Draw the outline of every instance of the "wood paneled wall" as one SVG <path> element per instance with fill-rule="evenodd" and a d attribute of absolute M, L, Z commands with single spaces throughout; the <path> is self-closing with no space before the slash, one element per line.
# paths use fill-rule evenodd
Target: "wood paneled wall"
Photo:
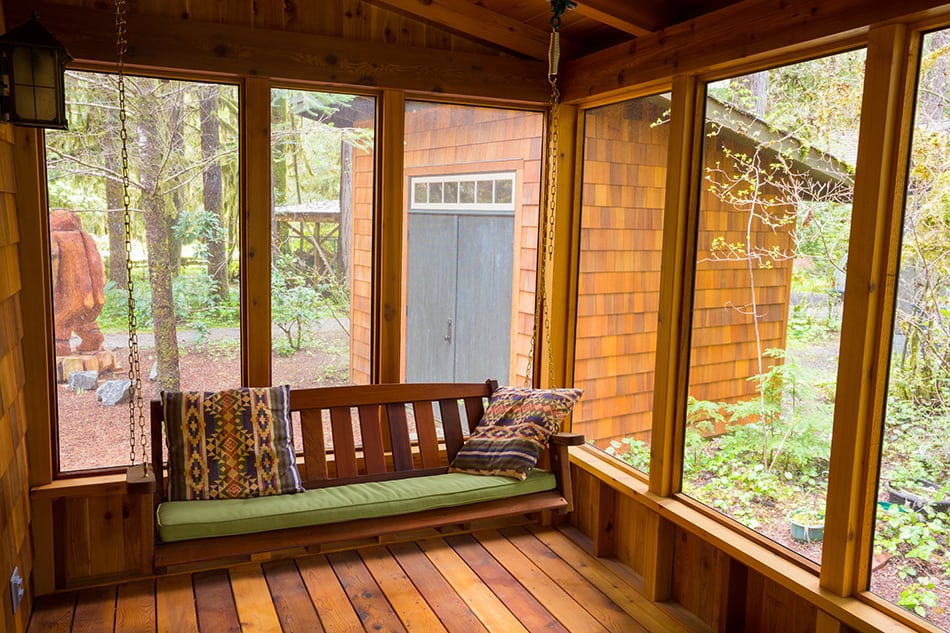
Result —
<path fill-rule="evenodd" d="M 912 630 L 853 597 L 843 598 L 820 589 L 813 574 L 764 547 L 736 537 L 729 529 L 699 512 L 647 492 L 646 485 L 622 469 L 605 464 L 602 457 L 592 456 L 593 449 L 582 449 L 587 454 L 571 453 L 579 458 L 572 467 L 575 509 L 569 520 L 592 539 L 592 549 L 596 555 L 614 557 L 630 566 L 639 578 L 641 592 L 697 631 L 728 633 L 736 631 L 773 631 L 779 633 L 812 633 L 816 631 L 896 633 Z"/>
<path fill-rule="evenodd" d="M 585 391 L 573 415 L 573 429 L 605 448 L 611 439 L 632 436 L 648 441 L 652 413 L 663 218 L 669 137 L 668 126 L 650 125 L 662 118 L 670 103 L 649 96 L 585 112 L 585 132 L 581 218 L 581 236 L 574 383 Z"/>
<path fill-rule="evenodd" d="M 785 348 L 794 248 L 794 220 L 786 226 L 770 227 L 760 220 L 749 222 L 750 210 L 739 205 L 733 206 L 710 192 L 709 180 L 700 182 L 700 209 L 692 319 L 692 334 L 688 394 L 700 400 L 735 402 L 756 394 L 755 382 L 746 379 L 759 373 L 758 362 L 759 349 Z M 737 178 L 736 169 L 720 146 L 733 155 L 753 154 L 753 143 L 731 135 L 708 136 L 703 151 L 704 167 L 711 169 L 718 164 L 729 179 Z M 751 244 L 758 249 L 774 249 L 783 255 L 774 257 L 769 266 L 759 262 L 753 263 L 757 320 L 761 344 L 757 343 L 756 324 L 750 308 L 753 302 L 749 264 L 744 258 L 715 250 L 714 240 L 721 239 L 730 244 L 745 244 L 747 227 L 751 232 Z M 769 209 L 777 218 L 785 214 L 794 219 L 797 209 L 783 206 Z M 780 198 L 780 193 L 765 184 L 760 186 L 761 196 Z M 777 361 L 764 357 L 765 372 Z M 714 176 L 717 182 L 723 182 L 723 176 Z"/>
<path fill-rule="evenodd" d="M 31 610 L 32 598 L 33 549 L 30 528 L 29 476 L 26 439 L 27 415 L 24 397 L 25 374 L 22 343 L 23 331 L 20 299 L 21 277 L 18 252 L 19 238 L 17 214 L 13 140 L 13 126 L 0 123 L 0 582 L 0 630 L 15 633 L 25 632 Z M 13 613 L 8 582 L 15 565 L 26 584 L 27 593 L 16 614 Z M 4 31 L 2 16 L 0 12 L 0 31 Z"/>
<path fill-rule="evenodd" d="M 651 433 L 658 314 L 669 125 L 655 125 L 669 108 L 668 99 L 648 97 L 591 110 L 586 113 L 575 366 L 575 386 L 585 389 L 573 418 L 573 429 L 604 449 L 611 440 L 629 436 L 648 441 Z M 690 369 L 690 394 L 698 399 L 733 402 L 755 394 L 755 383 L 746 379 L 758 373 L 756 333 L 749 313 L 729 306 L 747 306 L 751 301 L 747 262 L 716 256 L 711 247 L 715 237 L 731 243 L 744 243 L 748 213 L 718 200 L 703 182 L 699 236 Z M 756 293 L 763 349 L 784 348 L 789 302 L 792 259 L 778 259 L 773 267 L 755 270 Z M 790 226 L 774 230 L 758 222 L 752 230 L 758 245 L 775 246 L 787 253 L 794 251 Z M 734 137 L 720 141 L 734 153 L 750 153 L 751 144 Z M 704 151 L 707 166 L 718 161 L 716 144 L 709 141 Z M 766 359 L 766 369 L 775 360 Z"/>
<path fill-rule="evenodd" d="M 516 171 L 516 198 L 514 276 L 515 294 L 513 298 L 511 371 L 509 376 L 493 377 L 504 383 L 520 383 L 527 361 L 534 318 L 534 287 L 537 264 L 537 238 L 541 184 L 542 117 L 539 113 L 497 108 L 408 103 L 405 121 L 405 176 L 439 175 L 499 171 Z M 357 298 L 357 292 L 366 292 L 364 279 L 371 263 L 372 236 L 367 207 L 358 203 L 366 196 L 357 191 L 354 195 L 354 227 L 353 246 L 354 278 L 351 323 L 368 325 L 364 328 L 354 328 L 351 358 L 351 370 L 354 382 L 368 382 L 364 369 L 369 363 L 361 355 L 369 346 L 358 337 L 369 337 L 369 303 Z M 372 186 L 371 160 L 359 156 L 354 159 L 354 182 Z M 494 318 L 487 306 L 486 318 Z"/>
<path fill-rule="evenodd" d="M 351 268 L 349 272 L 351 313 L 350 318 L 350 381 L 355 384 L 368 384 L 372 382 L 372 293 L 373 271 L 373 214 L 375 155 L 372 151 L 355 150 L 353 154 L 353 188 L 352 227 L 351 234 L 343 238 L 350 240 Z"/>
<path fill-rule="evenodd" d="M 495 377 L 503 384 L 521 384 L 527 362 L 534 319 L 535 278 L 537 255 L 543 118 L 539 113 L 506 109 L 460 106 L 407 104 L 405 172 L 407 176 L 437 175 L 511 170 L 516 172 L 514 244 L 514 292 L 511 315 L 497 315 L 500 323 L 511 323 L 511 346 L 510 375 Z M 486 318 L 494 318 L 490 306 L 486 306 Z M 479 274 L 473 270 L 468 274 Z"/>

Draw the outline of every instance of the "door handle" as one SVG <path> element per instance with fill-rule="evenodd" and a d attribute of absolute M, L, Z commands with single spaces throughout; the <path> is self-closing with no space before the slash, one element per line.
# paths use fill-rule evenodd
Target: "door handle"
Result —
<path fill-rule="evenodd" d="M 445 342 L 451 342 L 452 340 L 452 320 L 448 318 L 447 325 L 447 333 L 444 337 Z"/>

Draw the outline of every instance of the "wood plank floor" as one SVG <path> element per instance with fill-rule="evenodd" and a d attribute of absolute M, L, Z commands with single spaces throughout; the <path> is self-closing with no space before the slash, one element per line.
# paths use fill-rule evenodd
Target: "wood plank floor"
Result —
<path fill-rule="evenodd" d="M 565 532 L 552 528 L 529 526 L 502 529 L 260 563 L 249 563 L 227 569 L 172 575 L 39 597 L 27 633 L 178 633 L 367 631 L 478 632 L 558 631 L 563 632 L 684 632 L 688 630 L 650 603 L 631 586 L 632 576 L 614 563 L 593 558 Z"/>

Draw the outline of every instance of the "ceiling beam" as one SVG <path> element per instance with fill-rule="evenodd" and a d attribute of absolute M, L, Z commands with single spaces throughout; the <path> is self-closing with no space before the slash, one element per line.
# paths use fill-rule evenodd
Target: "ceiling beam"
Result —
<path fill-rule="evenodd" d="M 582 15 L 632 35 L 639 37 L 655 32 L 669 25 L 671 17 L 667 9 L 669 3 L 659 2 L 633 2 L 629 0 L 578 0 L 578 4 L 573 10 Z"/>
<path fill-rule="evenodd" d="M 547 60 L 550 35 L 550 31 L 535 28 L 467 0 L 364 0 L 369 3 L 465 36 L 495 45 L 537 60 Z M 561 43 L 563 54 L 569 55 L 577 48 L 562 38 Z"/>
<path fill-rule="evenodd" d="M 744 0 L 719 10 L 568 62 L 561 68 L 561 96 L 567 102 L 579 102 L 591 97 L 602 99 L 624 91 L 628 88 L 653 84 L 682 73 L 707 73 L 733 64 L 739 60 L 752 61 L 761 58 L 792 60 L 797 52 L 822 43 L 837 43 L 850 46 L 859 41 L 870 25 L 912 14 L 925 17 L 934 13 L 947 14 L 946 0 L 807 0 L 797 2 L 776 2 L 772 0 Z"/>
<path fill-rule="evenodd" d="M 129 45 L 126 63 L 132 70 L 159 72 L 181 70 L 230 76 L 264 76 L 276 79 L 378 89 L 386 88 L 452 96 L 469 96 L 534 104 L 548 103 L 550 89 L 545 62 L 518 58 L 401 46 L 386 43 L 255 28 L 131 13 L 127 16 Z M 116 63 L 113 11 L 37 2 L 34 6 L 48 29 L 59 39 L 78 63 Z M 8 23 L 28 19 L 29 6 L 19 13 L 5 0 Z"/>

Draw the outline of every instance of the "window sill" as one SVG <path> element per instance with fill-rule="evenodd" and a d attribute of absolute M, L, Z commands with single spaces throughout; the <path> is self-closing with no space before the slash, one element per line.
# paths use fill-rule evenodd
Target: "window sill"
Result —
<path fill-rule="evenodd" d="M 681 528 L 688 531 L 722 551 L 735 560 L 813 604 L 820 610 L 856 630 L 888 632 L 932 630 L 924 623 L 913 627 L 894 618 L 883 610 L 855 596 L 843 597 L 822 588 L 817 574 L 787 559 L 766 546 L 694 508 L 676 497 L 662 497 L 649 492 L 647 483 L 637 474 L 619 464 L 612 464 L 604 454 L 589 446 L 570 448 L 571 463 L 617 491 Z"/>

